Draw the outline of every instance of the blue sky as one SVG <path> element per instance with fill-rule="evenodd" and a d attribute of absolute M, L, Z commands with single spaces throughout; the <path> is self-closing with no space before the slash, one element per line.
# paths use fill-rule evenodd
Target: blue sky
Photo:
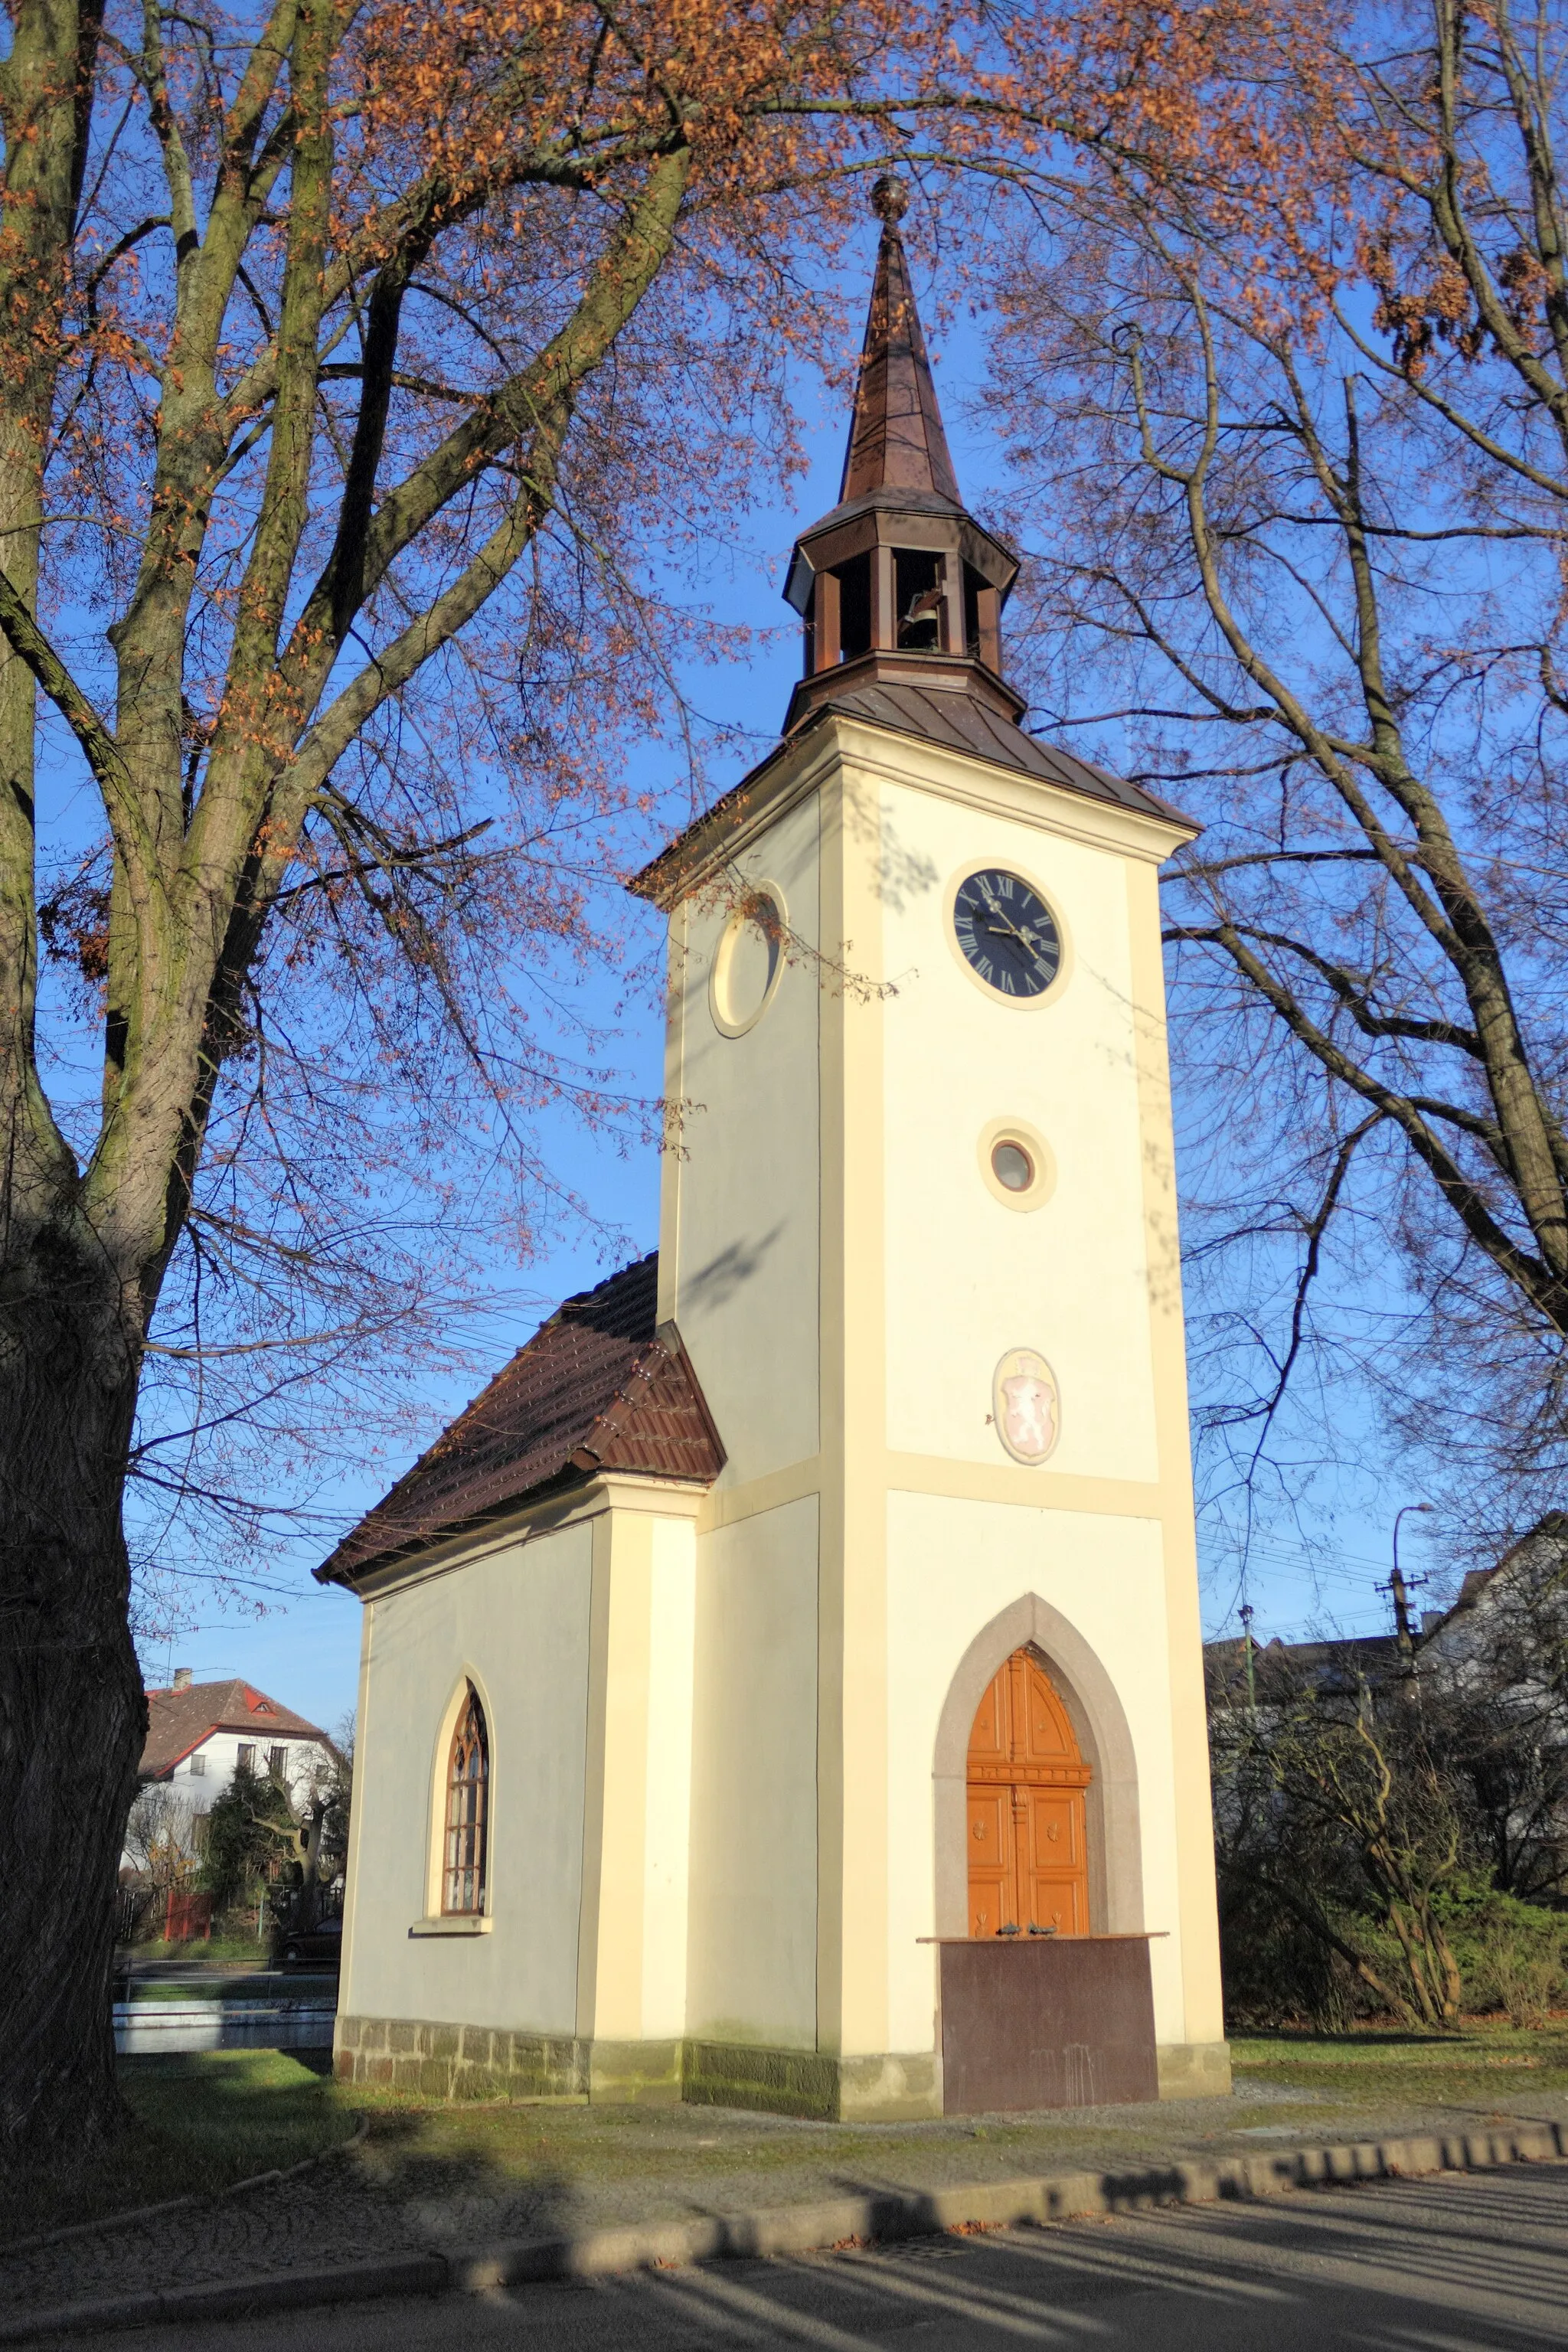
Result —
<path fill-rule="evenodd" d="M 1252 1535 L 1246 1592 L 1257 1608 L 1259 1636 L 1320 1630 L 1331 1622 L 1346 1633 L 1381 1630 L 1389 1623 L 1387 1601 L 1374 1588 L 1387 1574 L 1394 1513 L 1419 1491 L 1392 1485 L 1360 1460 L 1329 1465 L 1314 1482 L 1312 1510 Z M 285 1558 L 277 1578 L 283 1589 L 259 1618 L 212 1598 L 186 1631 L 143 1651 L 148 1684 L 164 1684 L 174 1664 L 190 1665 L 200 1681 L 239 1675 L 330 1729 L 355 1702 L 360 1610 L 350 1595 L 313 1584 L 311 1548 Z M 720 790 L 768 747 L 798 668 L 798 637 L 780 595 L 784 562 L 795 530 L 836 500 L 845 431 L 845 396 L 799 388 L 812 465 L 793 506 L 737 519 L 737 554 L 707 593 L 730 617 L 779 635 L 756 643 L 745 665 L 696 677 L 690 688 L 706 713 L 752 730 L 754 749 L 714 777 Z M 656 1243 L 659 1169 L 657 1154 L 588 1137 L 563 1113 L 542 1121 L 546 1158 L 636 1255 Z M 493 1361 L 501 1361 L 561 1297 L 599 1280 L 623 1255 L 607 1249 L 604 1231 L 561 1230 L 523 1272 L 497 1264 L 497 1285 L 518 1303 L 494 1340 Z M 947 343 L 932 338 L 939 388 L 961 484 L 972 502 L 984 508 L 987 486 L 999 478 L 999 451 L 969 410 L 984 362 L 975 326 L 965 321 Z M 591 982 L 594 1018 L 616 1021 L 620 1071 L 638 1094 L 657 1095 L 660 1081 L 660 1015 L 650 992 L 626 997 L 623 976 L 608 971 Z M 1234 1533 L 1217 1520 L 1203 1528 L 1205 1627 L 1210 1633 L 1237 1631 L 1233 1611 L 1241 1593 Z M 423 1400 L 426 1444 L 479 1382 L 432 1381 Z M 385 1465 L 323 1499 L 350 1519 L 385 1488 Z M 659 746 L 647 755 L 646 784 L 674 798 L 679 781 L 675 754 Z M 1401 1559 L 1411 1575 L 1426 1566 L 1422 1519 L 1405 1521 Z M 630 939 L 646 951 L 658 946 L 658 919 L 638 907 L 630 915 Z M 874 246 L 868 232 L 863 263 L 868 285 Z M 1177 1066 L 1176 1088 L 1201 1081 Z"/>

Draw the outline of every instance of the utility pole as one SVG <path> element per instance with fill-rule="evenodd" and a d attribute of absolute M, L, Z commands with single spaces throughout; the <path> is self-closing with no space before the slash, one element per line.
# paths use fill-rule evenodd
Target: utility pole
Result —
<path fill-rule="evenodd" d="M 1244 1653 L 1248 1706 L 1250 1711 L 1256 1712 L 1254 1650 L 1251 1630 L 1255 1611 L 1250 1602 L 1243 1602 L 1237 1611 L 1243 1626 Z"/>
<path fill-rule="evenodd" d="M 1430 1580 L 1425 1577 L 1405 1578 L 1399 1564 L 1399 1527 L 1404 1517 L 1410 1513 L 1429 1514 L 1436 1508 L 1430 1502 L 1404 1506 L 1396 1514 L 1393 1532 L 1393 1564 L 1391 1579 L 1376 1588 L 1392 1594 L 1398 1647 L 1406 1658 L 1413 1654 L 1413 1635 L 1408 1600 L 1409 1592 Z"/>

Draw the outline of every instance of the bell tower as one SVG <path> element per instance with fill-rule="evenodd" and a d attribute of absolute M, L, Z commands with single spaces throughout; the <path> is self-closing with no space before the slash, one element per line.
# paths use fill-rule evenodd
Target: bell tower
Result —
<path fill-rule="evenodd" d="M 858 388 L 837 504 L 795 544 L 784 593 L 804 622 L 805 674 L 790 702 L 786 732 L 820 702 L 853 684 L 919 682 L 963 691 L 1011 720 L 1021 716 L 1025 704 L 1003 683 L 999 615 L 1018 568 L 1009 551 L 969 515 L 962 503 L 935 394 L 899 227 L 908 200 L 900 182 L 886 176 L 876 182 L 872 204 L 883 225 Z"/>
<path fill-rule="evenodd" d="M 944 434 L 900 231 L 905 191 L 888 178 L 873 193 L 881 235 L 839 501 L 795 543 L 785 595 L 801 620 L 805 658 L 777 748 L 637 877 L 670 922 L 666 1086 L 679 1128 L 664 1162 L 658 1317 L 678 1329 L 723 1440 L 725 1461 L 697 1517 L 686 1963 L 685 2096 L 844 2116 L 942 2112 L 950 1943 L 1015 1929 L 1141 1955 L 1163 2088 L 1185 2095 L 1226 2087 L 1157 885 L 1159 865 L 1197 828 L 1151 794 L 1021 727 L 1025 703 L 1005 678 L 1001 620 L 1017 562 L 963 506 Z M 973 1849 L 990 1834 L 1016 1841 L 977 1899 Z M 1037 1910 L 1050 1899 L 1059 1916 L 993 1921 L 997 1905 Z M 1024 1711 L 984 1727 L 1001 1689 Z"/>

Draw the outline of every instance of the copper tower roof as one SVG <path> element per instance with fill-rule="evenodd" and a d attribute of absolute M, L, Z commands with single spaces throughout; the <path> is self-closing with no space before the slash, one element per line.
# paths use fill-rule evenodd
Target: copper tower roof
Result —
<path fill-rule="evenodd" d="M 1149 791 L 1024 728 L 1026 702 L 1005 677 L 1001 614 L 1019 569 L 1015 554 L 964 508 L 946 438 L 899 224 L 909 204 L 903 182 L 885 174 L 871 191 L 880 235 L 838 502 L 796 539 L 784 594 L 804 623 L 804 673 L 792 692 L 781 743 L 636 877 L 631 887 L 662 905 L 670 905 L 715 856 L 737 815 L 752 804 L 768 771 L 811 730 L 837 716 L 936 744 L 1054 787 L 1185 827 L 1192 822 Z M 933 642 L 906 640 L 902 625 L 936 602 L 941 612 Z M 921 604 L 900 613 L 900 577 L 908 558 Z M 862 602 L 855 642 L 845 625 L 852 589 Z M 914 567 L 935 558 L 936 573 L 922 580 Z"/>
<path fill-rule="evenodd" d="M 886 176 L 878 182 L 872 197 L 882 228 L 839 497 L 842 505 L 881 489 L 937 496 L 960 509 L 962 501 L 942 425 L 899 226 L 909 199 L 900 183 Z"/>

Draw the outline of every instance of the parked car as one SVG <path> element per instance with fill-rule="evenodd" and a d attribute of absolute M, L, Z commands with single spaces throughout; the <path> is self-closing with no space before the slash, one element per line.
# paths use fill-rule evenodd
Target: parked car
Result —
<path fill-rule="evenodd" d="M 342 1923 L 341 1915 L 322 1918 L 309 1926 L 289 1927 L 285 1920 L 273 1923 L 271 1947 L 274 1960 L 287 1966 L 306 1962 L 328 1962 L 335 1967 L 341 1959 Z"/>

